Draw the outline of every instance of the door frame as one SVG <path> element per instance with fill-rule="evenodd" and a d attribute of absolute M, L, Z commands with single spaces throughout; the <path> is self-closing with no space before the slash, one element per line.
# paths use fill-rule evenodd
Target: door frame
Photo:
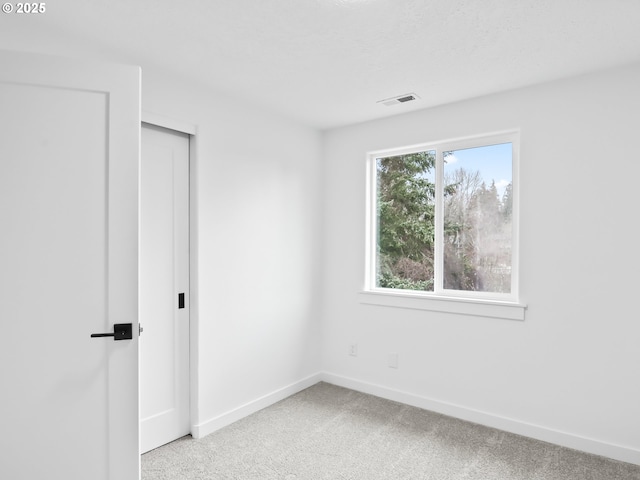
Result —
<path fill-rule="evenodd" d="M 189 414 L 190 432 L 194 431 L 198 421 L 198 357 L 198 299 L 197 294 L 198 290 L 197 277 L 198 254 L 197 241 L 197 201 L 196 188 L 197 184 L 196 177 L 196 142 L 197 126 L 147 111 L 143 109 L 141 113 L 141 128 L 143 123 L 179 132 L 189 136 L 189 157 L 188 161 L 189 175 L 189 294 L 189 399 Z"/>

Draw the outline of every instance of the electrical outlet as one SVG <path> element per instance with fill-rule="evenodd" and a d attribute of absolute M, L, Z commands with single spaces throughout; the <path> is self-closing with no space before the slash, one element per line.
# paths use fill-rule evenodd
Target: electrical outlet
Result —
<path fill-rule="evenodd" d="M 357 356 L 358 354 L 358 347 L 356 343 L 349 345 L 349 355 L 352 356 Z"/>
<path fill-rule="evenodd" d="M 398 354 L 396 353 L 389 353 L 388 358 L 388 364 L 389 368 L 392 368 L 397 369 L 398 367 Z"/>

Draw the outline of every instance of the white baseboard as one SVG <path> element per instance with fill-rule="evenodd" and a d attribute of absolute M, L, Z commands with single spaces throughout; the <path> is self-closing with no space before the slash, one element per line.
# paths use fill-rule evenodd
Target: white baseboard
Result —
<path fill-rule="evenodd" d="M 640 450 L 630 448 L 572 434 L 476 410 L 466 407 L 436 400 L 338 375 L 325 372 L 319 377 L 324 382 L 369 394 L 472 422 L 562 446 L 634 464 L 640 465 Z"/>
<path fill-rule="evenodd" d="M 467 407 L 437 400 L 327 372 L 322 372 L 310 376 L 197 425 L 192 425 L 191 433 L 194 438 L 201 438 L 241 419 L 305 389 L 321 381 L 435 412 L 558 445 L 634 464 L 640 465 L 640 450 L 601 441 L 489 413 L 484 412 Z"/>
<path fill-rule="evenodd" d="M 191 436 L 197 439 L 201 438 L 235 422 L 305 389 L 321 381 L 322 373 L 317 373 L 273 392 L 225 413 L 199 424 L 191 426 Z"/>

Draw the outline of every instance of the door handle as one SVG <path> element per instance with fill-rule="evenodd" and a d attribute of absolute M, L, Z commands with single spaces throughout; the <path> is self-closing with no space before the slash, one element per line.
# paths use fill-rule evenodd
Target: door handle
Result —
<path fill-rule="evenodd" d="M 131 322 L 126 324 L 114 324 L 114 333 L 97 333 L 91 334 L 91 338 L 104 337 L 113 337 L 114 341 L 123 340 L 128 340 L 132 339 L 132 326 Z"/>

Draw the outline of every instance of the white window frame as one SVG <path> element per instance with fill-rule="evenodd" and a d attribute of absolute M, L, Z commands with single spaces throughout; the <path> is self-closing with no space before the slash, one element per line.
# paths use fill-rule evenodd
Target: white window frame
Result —
<path fill-rule="evenodd" d="M 361 303 L 392 307 L 417 309 L 459 314 L 501 318 L 517 320 L 523 320 L 526 307 L 519 299 L 519 148 L 520 132 L 515 130 L 428 143 L 398 148 L 369 152 L 367 156 L 366 178 L 367 184 L 366 218 L 365 275 L 364 289 L 358 294 Z M 444 166 L 444 152 L 501 144 L 512 143 L 512 180 L 513 194 L 511 287 L 511 293 L 499 293 L 449 290 L 443 288 L 443 252 L 444 204 L 443 200 Z M 427 292 L 376 287 L 377 257 L 377 159 L 392 156 L 404 155 L 423 151 L 436 151 L 436 156 L 435 257 L 434 292 Z"/>

